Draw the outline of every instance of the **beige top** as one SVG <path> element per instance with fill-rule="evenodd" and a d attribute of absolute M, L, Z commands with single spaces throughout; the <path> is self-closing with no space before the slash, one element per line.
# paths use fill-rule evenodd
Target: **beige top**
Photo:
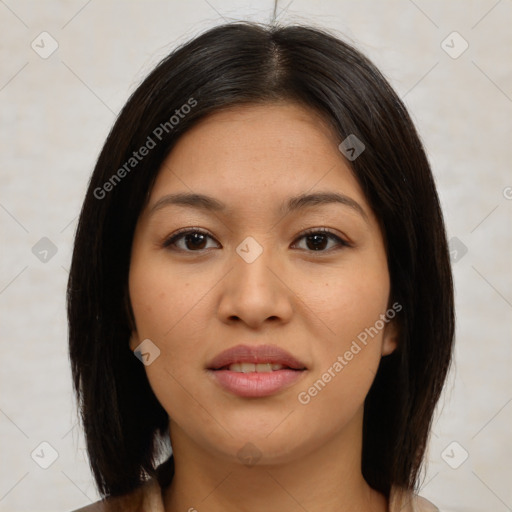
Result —
<path fill-rule="evenodd" d="M 162 497 L 161 488 L 156 480 L 150 480 L 136 491 L 125 496 L 106 499 L 76 510 L 72 512 L 165 512 Z M 390 494 L 389 512 L 439 512 L 439 509 L 429 501 L 409 491 L 405 491 L 396 487 L 393 487 Z"/>

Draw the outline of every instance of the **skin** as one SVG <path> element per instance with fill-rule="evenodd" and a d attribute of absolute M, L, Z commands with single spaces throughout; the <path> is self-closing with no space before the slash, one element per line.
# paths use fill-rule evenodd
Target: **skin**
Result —
<path fill-rule="evenodd" d="M 136 323 L 130 342 L 132 351 L 147 337 L 160 349 L 160 355 L 145 367 L 153 392 L 169 415 L 170 434 L 176 465 L 175 476 L 164 497 L 165 511 L 235 511 L 384 512 L 389 508 L 386 498 L 367 484 L 361 473 L 363 404 L 382 358 L 397 347 L 397 330 L 391 321 L 305 406 L 298 401 L 298 392 L 305 391 L 347 351 L 360 332 L 373 325 L 389 307 L 390 282 L 384 240 L 378 222 L 339 147 L 340 139 L 315 112 L 291 102 L 261 105 L 237 106 L 210 116 L 184 134 L 161 167 L 147 204 L 138 220 L 133 242 L 129 280 L 130 297 Z M 274 344 L 290 352 L 308 367 L 298 382 L 268 398 L 242 398 L 221 389 L 207 374 L 207 365 L 221 350 L 241 344 Z M 364 213 L 343 204 L 316 205 L 284 215 L 277 207 L 291 196 L 321 191 L 338 192 L 357 202 Z M 214 212 L 170 204 L 151 210 L 164 195 L 177 192 L 202 193 L 227 203 L 227 212 Z M 350 245 L 325 237 L 320 251 L 302 235 L 308 228 L 327 228 Z M 248 235 L 254 238 L 263 249 L 262 254 L 249 264 L 235 250 Z M 163 243 L 181 228 L 198 228 L 210 235 L 195 243 L 183 237 L 167 248 Z M 249 466 L 236 454 L 250 442 L 260 458 Z"/>

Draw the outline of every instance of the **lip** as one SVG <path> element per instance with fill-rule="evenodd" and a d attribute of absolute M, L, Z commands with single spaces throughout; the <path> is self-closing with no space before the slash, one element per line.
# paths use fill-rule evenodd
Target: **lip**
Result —
<path fill-rule="evenodd" d="M 256 346 L 238 345 L 220 353 L 209 363 L 207 370 L 210 377 L 225 390 L 240 397 L 255 398 L 270 396 L 290 387 L 303 377 L 307 369 L 305 365 L 287 352 L 274 345 L 266 345 Z M 280 364 L 286 367 L 282 369 L 269 372 L 256 372 L 242 373 L 229 370 L 228 365 L 235 363 L 267 363 Z"/>
<path fill-rule="evenodd" d="M 274 345 L 262 345 L 258 346 L 238 345 L 222 352 L 215 357 L 206 367 L 211 370 L 217 370 L 234 363 L 262 363 L 269 362 L 275 364 L 280 364 L 294 370 L 298 370 L 307 369 L 305 364 L 300 361 L 284 350 Z"/>

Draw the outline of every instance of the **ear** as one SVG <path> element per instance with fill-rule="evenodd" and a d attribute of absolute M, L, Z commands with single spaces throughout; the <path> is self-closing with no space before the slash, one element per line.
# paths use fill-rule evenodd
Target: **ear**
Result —
<path fill-rule="evenodd" d="M 389 355 L 398 347 L 399 334 L 400 330 L 396 319 L 387 323 L 384 329 L 383 336 L 381 353 L 383 357 Z"/>

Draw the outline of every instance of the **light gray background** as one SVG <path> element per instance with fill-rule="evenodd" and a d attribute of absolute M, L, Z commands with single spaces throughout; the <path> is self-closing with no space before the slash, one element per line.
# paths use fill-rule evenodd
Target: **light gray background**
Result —
<path fill-rule="evenodd" d="M 83 436 L 76 422 L 67 351 L 65 289 L 77 217 L 93 165 L 109 130 L 126 99 L 152 67 L 176 45 L 225 20 L 241 19 L 270 20 L 274 9 L 272 1 L 193 0 L 189 1 L 32 1 L 0 0 L 0 109 L 1 121 L 0 182 L 1 261 L 0 280 L 1 333 L 0 422 L 0 511 L 68 511 L 98 499 L 85 457 Z M 512 202 L 511 148 L 512 72 L 511 0 L 453 1 L 440 0 L 338 1 L 287 0 L 278 3 L 276 14 L 281 23 L 313 23 L 333 30 L 368 54 L 387 76 L 412 113 L 425 144 L 435 173 L 450 238 L 457 237 L 453 264 L 458 322 L 455 362 L 437 412 L 421 493 L 445 511 L 512 511 L 511 461 L 512 453 L 512 342 L 511 338 L 512 294 L 510 266 Z M 56 255 L 33 254 L 32 247 L 45 236 L 57 247 Z M 44 30 L 58 42 L 58 49 L 45 60 L 30 46 L 33 40 L 39 52 L 48 51 L 51 42 Z M 48 442 L 59 456 L 47 470 L 35 463 L 51 462 L 51 449 L 39 443 Z M 466 40 L 469 48 L 456 58 Z"/>

